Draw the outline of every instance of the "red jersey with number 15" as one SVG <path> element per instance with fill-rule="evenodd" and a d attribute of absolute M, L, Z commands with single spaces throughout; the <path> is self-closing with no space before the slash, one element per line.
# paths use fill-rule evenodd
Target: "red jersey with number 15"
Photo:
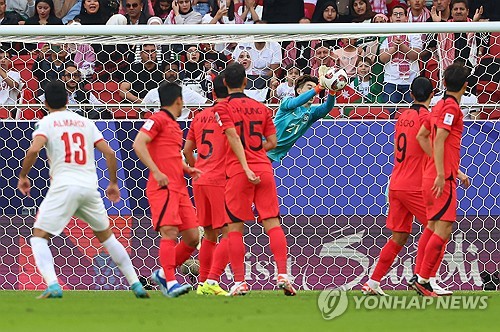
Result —
<path fill-rule="evenodd" d="M 276 134 L 276 130 L 271 117 L 271 110 L 261 103 L 248 97 L 242 93 L 232 93 L 228 99 L 217 104 L 214 109 L 216 116 L 223 131 L 230 128 L 235 128 L 241 140 L 250 169 L 255 172 L 273 172 L 271 163 L 263 147 L 263 138 Z M 242 167 L 236 156 L 228 144 L 227 145 L 226 174 L 230 177 L 242 172 L 244 172 Z"/>
<path fill-rule="evenodd" d="M 394 167 L 391 176 L 389 189 L 392 190 L 418 191 L 422 190 L 422 181 L 424 161 L 426 157 L 425 153 L 420 146 L 416 138 L 418 132 L 423 124 L 428 130 L 428 124 L 429 111 L 425 106 L 418 104 L 414 104 L 410 109 L 406 109 L 399 117 L 395 125 L 394 146 L 395 144 Z"/>
<path fill-rule="evenodd" d="M 447 130 L 449 134 L 444 143 L 444 169 L 445 179 L 456 179 L 458 172 L 460 161 L 460 157 L 461 139 L 464 126 L 463 119 L 463 114 L 457 101 L 453 96 L 445 95 L 432 109 L 430 120 L 431 141 L 433 147 L 438 127 Z M 428 158 L 424 172 L 424 177 L 434 179 L 437 175 L 434 158 Z"/>
<path fill-rule="evenodd" d="M 196 160 L 195 167 L 201 170 L 203 173 L 195 183 L 199 185 L 225 186 L 226 177 L 225 173 L 226 155 L 226 139 L 215 117 L 214 107 L 209 107 L 196 115 L 192 121 L 186 139 L 195 142 L 198 156 Z"/>

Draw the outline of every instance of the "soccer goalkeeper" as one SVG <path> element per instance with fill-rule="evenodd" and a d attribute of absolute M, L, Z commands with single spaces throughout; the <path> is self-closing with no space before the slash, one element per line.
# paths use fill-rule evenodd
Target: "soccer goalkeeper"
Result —
<path fill-rule="evenodd" d="M 319 69 L 319 79 L 308 75 L 304 75 L 298 78 L 295 85 L 295 91 L 296 97 L 290 97 L 283 100 L 275 117 L 274 122 L 277 133 L 277 147 L 267 153 L 269 158 L 273 161 L 279 161 L 284 158 L 297 140 L 318 120 L 325 117 L 332 109 L 335 103 L 335 92 L 331 90 L 325 103 L 316 106 L 312 106 L 315 96 L 325 89 L 325 85 L 323 82 L 324 75 L 329 68 L 323 65 Z"/>

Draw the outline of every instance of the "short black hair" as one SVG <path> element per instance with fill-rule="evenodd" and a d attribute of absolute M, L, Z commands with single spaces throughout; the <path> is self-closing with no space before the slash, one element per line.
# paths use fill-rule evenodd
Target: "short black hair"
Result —
<path fill-rule="evenodd" d="M 213 89 L 215 94 L 217 98 L 225 98 L 229 95 L 227 87 L 224 84 L 225 73 L 223 71 L 221 74 L 217 75 L 213 81 Z"/>
<path fill-rule="evenodd" d="M 432 83 L 429 78 L 428 78 L 424 76 L 419 76 L 413 80 L 410 90 L 414 97 L 417 102 L 424 102 L 428 100 L 431 95 L 433 91 L 433 87 Z"/>
<path fill-rule="evenodd" d="M 454 5 L 458 3 L 463 3 L 465 5 L 466 9 L 469 9 L 469 5 L 467 0 L 452 0 L 450 4 L 450 8 L 453 8 Z"/>
<path fill-rule="evenodd" d="M 65 107 L 68 101 L 68 96 L 66 88 L 63 82 L 57 80 L 53 80 L 46 84 L 44 91 L 45 95 L 45 100 L 48 106 L 53 109 L 59 109 Z"/>
<path fill-rule="evenodd" d="M 300 76 L 296 81 L 294 89 L 296 97 L 298 94 L 297 89 L 301 88 L 308 82 L 314 82 L 312 83 L 318 84 L 319 82 L 318 78 L 315 77 L 307 74 Z"/>
<path fill-rule="evenodd" d="M 444 72 L 444 80 L 447 91 L 454 92 L 459 92 L 467 81 L 470 74 L 470 70 L 466 67 L 458 63 L 454 63 L 446 68 Z"/>
<path fill-rule="evenodd" d="M 243 84 L 245 77 L 246 79 L 246 74 L 245 69 L 242 64 L 238 63 L 233 63 L 229 65 L 228 65 L 224 71 L 225 73 L 225 80 L 227 87 L 233 89 L 240 88 Z"/>
<path fill-rule="evenodd" d="M 160 105 L 161 107 L 165 106 L 169 106 L 173 105 L 176 100 L 180 97 L 182 98 L 182 90 L 181 86 L 176 83 L 168 82 L 163 82 L 159 85 L 158 90 L 158 92 L 160 101 Z"/>
<path fill-rule="evenodd" d="M 176 60 L 172 60 L 174 61 L 163 61 L 161 65 L 161 69 L 163 73 L 164 72 L 167 70 L 167 66 L 170 71 L 171 66 L 173 65 L 177 66 L 179 72 L 180 68 L 180 62 Z"/>

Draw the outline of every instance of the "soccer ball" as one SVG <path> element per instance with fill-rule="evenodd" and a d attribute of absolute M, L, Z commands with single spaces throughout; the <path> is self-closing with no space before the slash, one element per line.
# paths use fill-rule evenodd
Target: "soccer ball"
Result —
<path fill-rule="evenodd" d="M 332 68 L 327 69 L 329 70 L 325 73 L 324 80 L 325 88 L 326 88 L 332 91 L 337 91 L 341 90 L 347 85 L 348 81 L 347 72 L 343 69 L 337 69 L 332 67 Z"/>

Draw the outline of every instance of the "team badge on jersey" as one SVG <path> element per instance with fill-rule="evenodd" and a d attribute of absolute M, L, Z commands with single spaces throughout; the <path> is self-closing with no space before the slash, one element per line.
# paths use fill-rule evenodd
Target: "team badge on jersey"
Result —
<path fill-rule="evenodd" d="M 454 117 L 454 115 L 449 113 L 446 113 L 444 117 L 443 123 L 447 125 L 452 125 Z"/>
<path fill-rule="evenodd" d="M 308 115 L 307 113 L 303 115 L 302 122 L 306 123 L 307 122 L 309 121 L 309 113 Z"/>
<path fill-rule="evenodd" d="M 146 121 L 143 126 L 144 129 L 150 131 L 152 127 L 154 124 L 154 120 L 149 119 L 147 120 Z"/>

